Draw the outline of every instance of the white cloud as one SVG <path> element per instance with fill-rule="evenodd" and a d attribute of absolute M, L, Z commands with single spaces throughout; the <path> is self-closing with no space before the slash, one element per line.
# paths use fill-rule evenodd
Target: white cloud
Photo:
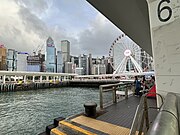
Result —
<path fill-rule="evenodd" d="M 96 17 L 94 21 L 91 24 L 89 28 L 84 31 L 80 33 L 79 38 L 80 45 L 82 50 L 86 53 L 91 53 L 97 55 L 108 55 L 109 47 L 110 49 L 111 44 L 115 38 L 119 36 L 122 32 L 117 28 L 102 15 L 99 13 Z"/>
<path fill-rule="evenodd" d="M 15 49 L 19 51 L 32 51 L 33 49 L 36 45 L 37 44 L 41 43 L 42 41 L 39 37 L 39 35 L 33 31 L 29 31 L 31 30 L 25 25 L 23 20 L 19 17 L 19 14 L 18 14 L 21 9 L 14 1 L 1 0 L 0 9 L 0 20 L 1 20 L 0 24 L 0 29 L 1 33 L 0 38 L 0 42 L 4 44 L 7 48 L 11 48 Z"/>
<path fill-rule="evenodd" d="M 38 45 L 45 45 L 46 40 L 50 35 L 54 39 L 57 49 L 60 50 L 60 44 L 61 40 L 68 39 L 71 43 L 71 54 L 75 55 L 92 53 L 94 55 L 108 55 L 109 48 L 114 39 L 118 36 L 121 32 L 102 15 L 99 13 L 94 13 L 96 11 L 93 11 L 94 18 L 87 15 L 92 11 L 90 9 L 95 10 L 90 6 L 87 11 L 89 13 L 83 12 L 85 17 L 85 18 L 80 18 L 78 28 L 81 24 L 81 22 L 86 23 L 86 25 L 82 24 L 82 26 L 86 26 L 79 29 L 76 29 L 77 19 L 75 24 L 71 18 L 76 18 L 75 16 L 71 17 L 71 15 L 63 17 L 70 17 L 64 20 L 72 21 L 73 22 L 66 22 L 74 27 L 76 31 L 69 30 L 66 24 L 58 23 L 60 20 L 58 20 L 56 24 L 50 25 L 49 24 L 50 21 L 56 21 L 56 18 L 60 19 L 58 16 L 51 18 L 47 17 L 48 21 L 42 20 L 42 16 L 45 16 L 49 12 L 53 13 L 53 9 L 57 10 L 59 7 L 52 8 L 52 2 L 49 6 L 49 0 L 28 1 L 22 0 L 14 0 L 9 1 L 5 0 L 0 0 L 0 32 L 1 30 L 0 39 L 0 43 L 4 43 L 7 48 L 11 48 L 15 49 L 19 51 L 25 51 L 31 53 L 36 49 Z M 87 16 L 89 21 L 82 21 L 87 19 Z M 81 9 L 80 8 L 78 13 L 81 13 Z"/>

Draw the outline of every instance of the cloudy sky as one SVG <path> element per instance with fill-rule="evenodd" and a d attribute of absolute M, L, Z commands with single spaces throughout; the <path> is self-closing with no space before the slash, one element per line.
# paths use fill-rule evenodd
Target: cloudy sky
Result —
<path fill-rule="evenodd" d="M 107 56 L 110 47 L 112 43 L 121 33 L 121 31 L 109 21 L 85 0 L 0 0 L 0 44 L 4 44 L 8 48 L 15 49 L 19 51 L 25 51 L 31 53 L 40 45 L 44 45 L 45 49 L 45 44 L 48 37 L 51 36 L 55 43 L 57 50 L 60 50 L 60 44 L 61 40 L 69 40 L 71 43 L 71 55 L 87 54 L 92 53 L 93 56 L 100 56 L 104 55 Z"/>

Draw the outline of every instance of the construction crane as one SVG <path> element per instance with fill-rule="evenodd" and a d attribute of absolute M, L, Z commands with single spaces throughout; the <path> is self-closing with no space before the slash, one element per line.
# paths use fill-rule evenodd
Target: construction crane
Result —
<path fill-rule="evenodd" d="M 33 51 L 34 56 L 35 55 L 43 52 L 44 50 L 44 44 L 40 45 L 38 45 L 38 47 L 34 50 Z"/>

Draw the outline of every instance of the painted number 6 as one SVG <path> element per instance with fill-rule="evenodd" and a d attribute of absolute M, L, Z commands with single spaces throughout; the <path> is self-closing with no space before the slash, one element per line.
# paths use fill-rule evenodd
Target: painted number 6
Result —
<path fill-rule="evenodd" d="M 165 22 L 169 20 L 171 18 L 172 14 L 172 10 L 169 6 L 165 6 L 161 8 L 162 3 L 166 2 L 169 3 L 170 3 L 170 0 L 161 0 L 159 4 L 158 5 L 158 17 L 161 22 Z M 164 10 L 168 10 L 169 13 L 167 17 L 165 18 L 162 17 L 161 14 Z"/>

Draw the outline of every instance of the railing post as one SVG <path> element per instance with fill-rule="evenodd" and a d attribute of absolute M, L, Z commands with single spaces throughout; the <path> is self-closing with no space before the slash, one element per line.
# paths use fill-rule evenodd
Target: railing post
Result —
<path fill-rule="evenodd" d="M 117 87 L 112 87 L 113 95 L 113 103 L 117 103 L 116 88 Z"/>
<path fill-rule="evenodd" d="M 147 98 L 146 96 L 144 99 L 144 111 L 145 115 L 146 127 L 146 132 L 149 128 L 149 124 L 148 111 Z"/>
<path fill-rule="evenodd" d="M 101 86 L 99 86 L 100 98 L 100 109 L 103 109 L 103 87 Z"/>
<path fill-rule="evenodd" d="M 125 99 L 128 99 L 128 84 L 125 88 Z"/>

